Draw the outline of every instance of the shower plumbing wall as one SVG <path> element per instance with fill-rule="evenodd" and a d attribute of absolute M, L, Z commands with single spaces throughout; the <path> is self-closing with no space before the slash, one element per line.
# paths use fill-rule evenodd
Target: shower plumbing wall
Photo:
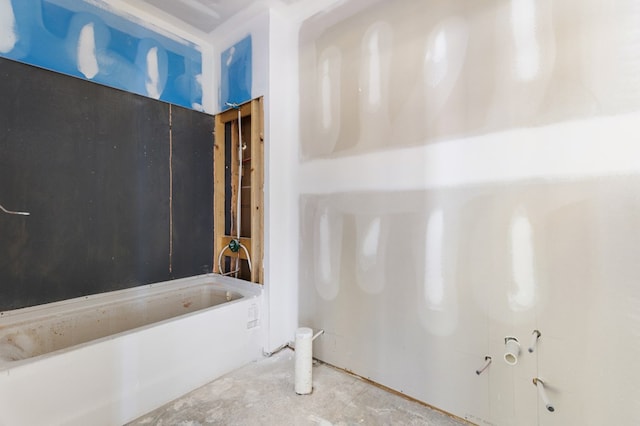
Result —
<path fill-rule="evenodd" d="M 635 382 L 640 346 L 640 293 L 635 255 L 639 248 L 640 210 L 639 144 L 634 139 L 640 114 L 640 39 L 635 29 L 640 21 L 640 7 L 631 0 L 509 1 L 348 1 L 300 20 L 298 57 L 300 119 L 299 156 L 293 188 L 299 192 L 299 323 L 326 331 L 317 342 L 315 356 L 478 424 L 499 425 L 637 424 L 640 420 L 640 390 Z M 503 361 L 506 336 L 517 337 L 523 346 L 515 366 Z M 542 378 L 556 412 L 546 410 L 531 379 Z M 542 332 L 534 353 L 526 351 L 533 329 Z M 494 361 L 484 373 L 476 375 L 488 354 Z"/>

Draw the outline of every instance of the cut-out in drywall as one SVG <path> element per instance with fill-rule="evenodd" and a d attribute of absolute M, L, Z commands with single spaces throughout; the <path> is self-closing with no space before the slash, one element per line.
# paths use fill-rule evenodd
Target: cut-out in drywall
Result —
<path fill-rule="evenodd" d="M 200 79 L 202 64 L 202 54 L 193 43 L 159 34 L 113 11 L 101 8 L 90 2 L 79 2 L 73 5 L 73 10 L 46 0 L 0 0 L 0 56 L 85 79 L 116 88 L 198 110 L 202 110 L 202 90 Z"/>
<path fill-rule="evenodd" d="M 227 103 L 238 104 L 248 101 L 252 98 L 251 94 L 252 82 L 252 41 L 251 36 L 247 36 L 221 54 L 220 108 L 223 110 L 228 109 Z"/>

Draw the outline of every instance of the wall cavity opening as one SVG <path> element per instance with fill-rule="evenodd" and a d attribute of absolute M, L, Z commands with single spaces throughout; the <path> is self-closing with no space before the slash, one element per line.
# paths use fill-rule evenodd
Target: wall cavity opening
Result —
<path fill-rule="evenodd" d="M 264 223 L 264 164 L 263 97 L 235 106 L 215 116 L 214 175 L 214 272 L 232 276 L 256 283 L 263 283 Z"/>

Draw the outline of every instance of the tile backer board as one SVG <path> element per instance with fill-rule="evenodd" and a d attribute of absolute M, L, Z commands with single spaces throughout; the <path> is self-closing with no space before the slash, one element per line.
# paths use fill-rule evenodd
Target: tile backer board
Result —
<path fill-rule="evenodd" d="M 0 136 L 0 204 L 9 209 L 29 212 L 31 216 L 0 215 L 0 311 L 210 272 L 212 267 L 213 203 L 212 137 L 213 117 L 208 115 L 6 59 L 0 59 L 0 128 L 5 129 Z"/>

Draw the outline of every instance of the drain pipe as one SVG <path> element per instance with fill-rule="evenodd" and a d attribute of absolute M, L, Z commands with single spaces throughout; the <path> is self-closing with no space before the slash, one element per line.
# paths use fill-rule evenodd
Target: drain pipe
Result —
<path fill-rule="evenodd" d="M 323 334 L 325 330 L 321 330 L 313 336 L 313 329 L 306 327 L 301 327 L 296 330 L 295 339 L 295 392 L 299 395 L 304 395 L 312 393 L 312 364 L 313 342 L 316 338 Z"/>

